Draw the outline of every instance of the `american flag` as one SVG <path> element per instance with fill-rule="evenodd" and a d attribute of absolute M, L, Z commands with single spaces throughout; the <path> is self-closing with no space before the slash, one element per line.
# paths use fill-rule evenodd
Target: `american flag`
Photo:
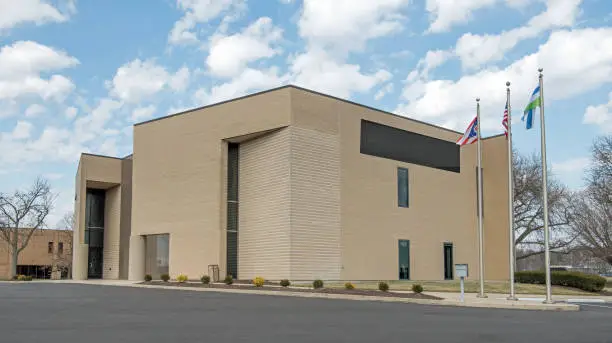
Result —
<path fill-rule="evenodd" d="M 502 124 L 505 130 L 505 134 L 507 138 L 508 136 L 508 103 L 507 101 L 505 108 L 503 117 Z"/>

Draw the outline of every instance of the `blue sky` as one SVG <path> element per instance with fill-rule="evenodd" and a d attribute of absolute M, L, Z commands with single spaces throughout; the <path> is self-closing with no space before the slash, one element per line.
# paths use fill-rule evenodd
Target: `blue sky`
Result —
<path fill-rule="evenodd" d="M 47 224 L 54 226 L 62 215 L 72 209 L 75 173 L 80 151 L 124 157 L 131 152 L 133 123 L 290 83 L 432 123 L 463 131 L 475 113 L 475 97 L 481 97 L 484 135 L 501 134 L 506 81 L 512 81 L 513 131 L 516 148 L 523 153 L 539 152 L 539 121 L 534 130 L 526 131 L 518 119 L 537 81 L 537 67 L 544 67 L 548 159 L 555 175 L 573 188 L 580 188 L 593 137 L 612 132 L 612 2 L 605 0 L 481 0 L 459 1 L 431 0 L 135 0 L 78 1 L 72 0 L 0 0 L 0 191 L 8 192 L 30 184 L 38 174 L 49 178 L 58 196 L 56 207 Z"/>

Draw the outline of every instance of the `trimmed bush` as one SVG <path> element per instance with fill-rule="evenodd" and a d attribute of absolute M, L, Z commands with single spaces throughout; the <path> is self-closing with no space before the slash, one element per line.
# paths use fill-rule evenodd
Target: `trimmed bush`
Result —
<path fill-rule="evenodd" d="M 257 287 L 263 287 L 265 282 L 264 278 L 258 276 L 252 280 L 253 285 Z"/>
<path fill-rule="evenodd" d="M 201 278 L 201 282 L 206 285 L 210 284 L 211 278 L 210 280 L 210 276 L 206 275 L 203 275 Z"/>
<path fill-rule="evenodd" d="M 285 287 L 291 286 L 289 285 L 291 284 L 290 281 L 287 279 L 282 279 L 284 280 L 280 280 L 280 283 L 279 281 L 280 286 Z"/>
<path fill-rule="evenodd" d="M 227 275 L 224 280 L 224 283 L 227 285 L 229 285 L 233 284 L 233 277 L 231 275 Z"/>
<path fill-rule="evenodd" d="M 146 274 L 144 278 L 144 281 L 148 282 L 152 281 L 152 276 L 150 274 Z"/>
<path fill-rule="evenodd" d="M 379 282 L 378 287 L 379 290 L 385 292 L 387 292 L 389 289 L 389 285 L 385 282 Z"/>
<path fill-rule="evenodd" d="M 313 288 L 315 289 L 319 289 L 323 288 L 324 284 L 322 280 L 318 279 L 316 280 L 314 280 L 313 284 Z"/>
<path fill-rule="evenodd" d="M 31 276 L 25 276 L 25 281 L 32 281 L 33 279 L 33 277 Z"/>
<path fill-rule="evenodd" d="M 551 271 L 551 284 L 554 285 L 577 288 L 589 292 L 599 292 L 603 290 L 606 284 L 606 279 L 600 276 L 571 271 Z M 545 284 L 545 271 L 525 271 L 523 272 L 515 272 L 515 280 L 517 283 L 540 284 Z"/>
<path fill-rule="evenodd" d="M 26 276 L 24 275 L 18 275 L 17 277 L 17 281 L 26 281 Z"/>
<path fill-rule="evenodd" d="M 344 284 L 346 290 L 351 290 L 355 289 L 355 287 L 352 283 L 348 282 L 346 284 L 345 282 L 345 286 Z"/>
<path fill-rule="evenodd" d="M 170 278 L 169 274 L 161 274 L 160 277 L 162 281 L 167 282 L 171 279 Z"/>
<path fill-rule="evenodd" d="M 176 281 L 180 283 L 184 283 L 188 280 L 188 276 L 183 274 L 179 274 L 176 279 L 178 280 Z"/>
<path fill-rule="evenodd" d="M 413 284 L 412 287 L 412 291 L 415 293 L 419 294 L 423 292 L 423 286 L 420 284 Z"/>

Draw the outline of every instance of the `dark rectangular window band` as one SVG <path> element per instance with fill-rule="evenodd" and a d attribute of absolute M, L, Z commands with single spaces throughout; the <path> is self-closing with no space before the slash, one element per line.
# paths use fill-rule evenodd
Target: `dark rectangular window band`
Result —
<path fill-rule="evenodd" d="M 460 171 L 460 147 L 455 143 L 392 127 L 372 122 L 365 120 L 361 120 L 361 132 L 360 153 L 394 160 L 459 173 Z"/>

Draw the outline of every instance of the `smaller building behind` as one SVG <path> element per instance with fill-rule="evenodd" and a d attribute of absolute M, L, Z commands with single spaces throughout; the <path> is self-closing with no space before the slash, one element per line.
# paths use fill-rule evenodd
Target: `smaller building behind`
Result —
<path fill-rule="evenodd" d="M 17 268 L 17 275 L 26 275 L 41 279 L 50 279 L 71 278 L 72 244 L 72 230 L 56 230 L 46 229 L 44 230 L 36 230 L 33 234 L 29 243 L 23 251 L 19 254 Z M 7 242 L 0 239 L 0 278 L 6 278 L 10 277 L 10 250 Z"/>

